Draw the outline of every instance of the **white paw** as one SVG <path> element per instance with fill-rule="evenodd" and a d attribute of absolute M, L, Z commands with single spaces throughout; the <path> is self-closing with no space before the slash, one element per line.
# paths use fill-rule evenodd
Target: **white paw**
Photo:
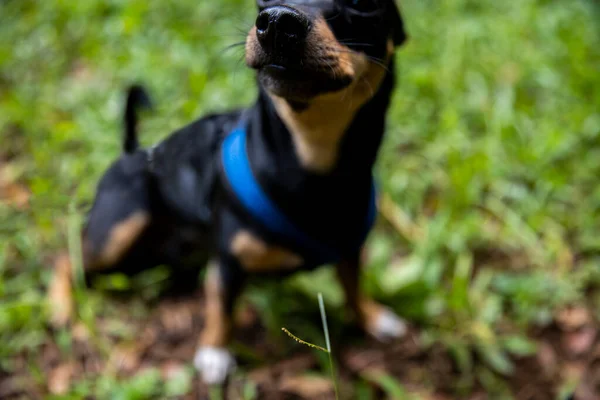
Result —
<path fill-rule="evenodd" d="M 375 338 L 383 342 L 402 337 L 407 333 L 407 323 L 399 317 L 392 311 L 386 308 L 380 312 L 374 325 L 372 333 Z"/>
<path fill-rule="evenodd" d="M 233 372 L 236 367 L 235 359 L 227 349 L 214 347 L 200 347 L 197 351 L 194 358 L 194 364 L 204 382 L 210 385 L 224 383 L 229 373 Z"/>

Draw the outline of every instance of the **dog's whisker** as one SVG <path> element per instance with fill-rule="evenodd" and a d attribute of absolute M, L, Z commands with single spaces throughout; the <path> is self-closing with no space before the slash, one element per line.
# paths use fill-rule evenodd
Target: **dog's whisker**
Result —
<path fill-rule="evenodd" d="M 234 71 L 236 71 L 240 68 L 242 64 L 245 60 L 245 54 L 241 54 L 237 61 L 236 62 L 234 69 Z"/>
<path fill-rule="evenodd" d="M 327 60 L 323 60 L 324 63 L 331 69 L 334 80 L 336 77 L 336 71 L 334 67 L 335 65 L 334 63 L 330 62 Z"/>
<path fill-rule="evenodd" d="M 342 15 L 341 12 L 339 12 L 327 18 L 325 18 L 325 22 L 326 21 L 328 22 L 333 20 L 337 18 Z"/>
<path fill-rule="evenodd" d="M 249 31 L 251 28 L 252 27 L 247 27 L 249 28 L 245 29 L 239 26 L 237 26 L 236 29 L 236 31 L 240 34 L 244 36 L 247 36 Z"/>
<path fill-rule="evenodd" d="M 373 97 L 375 93 L 375 91 L 373 87 L 369 81 L 364 75 L 360 77 L 360 81 L 364 81 L 364 82 L 368 87 L 370 91 L 370 97 Z"/>
<path fill-rule="evenodd" d="M 389 68 L 383 61 L 376 58 L 371 57 L 367 57 L 368 61 L 373 63 L 384 69 L 386 72 L 390 72 L 390 70 Z"/>
<path fill-rule="evenodd" d="M 227 46 L 223 49 L 223 51 L 227 51 L 233 49 L 246 45 L 246 41 L 241 41 L 243 42 L 239 42 L 231 44 Z"/>
<path fill-rule="evenodd" d="M 362 52 L 350 49 L 341 49 L 336 47 L 332 47 L 327 49 L 329 50 L 341 53 L 360 53 Z M 384 60 L 380 58 L 370 55 L 369 55 L 365 53 L 361 53 L 363 54 L 367 57 L 373 59 L 373 60 L 377 60 L 381 62 L 385 61 Z"/>
<path fill-rule="evenodd" d="M 356 46 L 367 47 L 371 47 L 375 46 L 373 44 L 356 42 L 349 42 L 341 41 L 338 43 L 348 46 Z"/>
<path fill-rule="evenodd" d="M 385 63 L 385 61 L 376 57 L 367 55 L 365 54 L 366 57 L 368 61 L 373 63 L 383 68 L 386 72 L 390 72 L 389 68 Z M 355 53 L 355 52 L 351 50 L 347 50 L 337 49 L 332 48 L 331 51 L 339 53 Z"/>
<path fill-rule="evenodd" d="M 230 38 L 244 38 L 248 35 L 245 33 L 239 32 L 241 33 L 222 34 L 218 34 L 208 35 L 205 37 L 213 39 Z"/>
<path fill-rule="evenodd" d="M 211 59 L 211 65 L 215 63 L 222 62 L 223 59 L 229 56 L 230 53 L 229 50 L 243 50 L 243 45 L 245 45 L 245 42 L 239 42 L 227 46 L 220 52 L 210 57 Z M 245 52 L 242 52 L 241 55 L 243 57 L 245 56 Z"/>

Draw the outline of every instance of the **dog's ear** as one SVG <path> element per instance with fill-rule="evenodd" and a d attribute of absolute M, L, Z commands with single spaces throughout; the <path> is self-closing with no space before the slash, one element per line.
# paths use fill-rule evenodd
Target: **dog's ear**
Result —
<path fill-rule="evenodd" d="M 392 39 L 395 46 L 399 46 L 403 44 L 407 39 L 407 35 L 404 27 L 404 23 L 399 9 L 396 3 L 396 0 L 388 0 L 390 9 L 387 14 L 388 14 L 390 19 L 389 21 L 392 32 Z"/>

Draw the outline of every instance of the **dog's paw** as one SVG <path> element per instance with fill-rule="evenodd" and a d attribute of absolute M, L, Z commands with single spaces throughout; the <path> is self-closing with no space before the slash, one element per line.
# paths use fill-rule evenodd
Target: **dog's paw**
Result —
<path fill-rule="evenodd" d="M 228 375 L 235 370 L 236 366 L 235 360 L 231 353 L 226 348 L 208 347 L 201 347 L 196 352 L 194 360 L 194 364 L 199 373 L 202 380 L 207 384 L 212 385 L 216 385 L 224 383 Z"/>
<path fill-rule="evenodd" d="M 370 325 L 371 325 L 368 329 L 369 333 L 378 340 L 382 342 L 387 342 L 391 340 L 403 337 L 407 332 L 407 326 L 406 322 L 389 309 L 382 307 Z"/>

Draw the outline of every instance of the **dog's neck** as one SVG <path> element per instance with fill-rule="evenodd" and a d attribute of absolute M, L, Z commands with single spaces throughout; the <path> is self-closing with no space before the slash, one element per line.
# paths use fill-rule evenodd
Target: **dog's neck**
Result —
<path fill-rule="evenodd" d="M 298 110 L 284 99 L 272 96 L 271 100 L 279 116 L 290 134 L 298 160 L 303 167 L 310 171 L 323 174 L 329 172 L 336 164 L 338 157 L 340 141 L 352 121 L 356 110 L 351 103 L 343 100 L 340 94 L 338 98 L 332 98 L 320 99 L 310 103 L 303 110 Z"/>
<path fill-rule="evenodd" d="M 275 156 L 275 164 L 289 172 L 291 168 L 303 174 L 327 177 L 331 175 L 365 173 L 370 175 L 384 131 L 386 114 L 394 84 L 394 65 L 391 61 L 387 70 L 381 70 L 381 76 L 370 80 L 363 79 L 359 86 L 350 88 L 347 92 L 324 96 L 304 107 L 298 108 L 284 100 L 260 91 L 257 107 L 264 111 L 258 129 L 264 140 L 276 147 L 271 150 L 280 152 L 279 156 Z M 378 90 L 374 95 L 370 92 L 374 83 Z M 365 103 L 361 96 L 369 96 Z"/>
<path fill-rule="evenodd" d="M 382 100 L 379 98 L 375 99 L 380 89 L 385 90 L 382 84 L 386 76 L 386 69 L 378 65 L 371 65 L 363 58 L 365 64 L 362 68 L 361 76 L 348 87 L 341 91 L 318 96 L 300 107 L 281 98 L 273 95 L 268 96 L 291 138 L 294 146 L 295 154 L 302 167 L 308 171 L 319 174 L 327 174 L 335 168 L 339 160 L 343 140 L 355 125 L 362 125 L 360 119 L 360 110 L 373 100 Z M 384 119 L 387 105 L 379 104 L 379 109 L 383 109 L 383 113 L 375 113 L 375 115 L 362 115 L 377 125 L 376 119 Z M 370 141 L 365 136 L 361 141 Z M 367 131 L 362 134 L 368 136 Z"/>

